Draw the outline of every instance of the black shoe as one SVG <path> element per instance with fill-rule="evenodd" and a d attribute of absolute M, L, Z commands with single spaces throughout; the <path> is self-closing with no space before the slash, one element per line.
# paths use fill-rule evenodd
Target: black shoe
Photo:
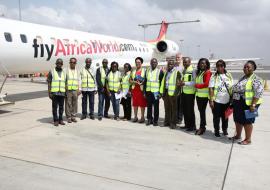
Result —
<path fill-rule="evenodd" d="M 170 127 L 172 129 L 176 129 L 176 125 L 175 124 L 171 124 Z"/>
<path fill-rule="evenodd" d="M 164 123 L 162 127 L 167 127 L 171 125 L 168 123 Z"/>
<path fill-rule="evenodd" d="M 90 119 L 95 120 L 95 117 L 92 115 L 90 115 Z"/>
<path fill-rule="evenodd" d="M 153 125 L 154 126 L 158 126 L 158 122 L 154 122 Z"/>
<path fill-rule="evenodd" d="M 135 118 L 131 121 L 135 123 L 138 122 L 138 118 Z"/>
<path fill-rule="evenodd" d="M 82 115 L 81 117 L 81 121 L 82 120 L 86 119 L 86 115 Z"/>
<path fill-rule="evenodd" d="M 98 120 L 101 121 L 102 119 L 101 115 L 100 117 L 99 115 Z"/>
<path fill-rule="evenodd" d="M 111 117 L 108 115 L 104 115 L 104 118 L 110 119 Z"/>
<path fill-rule="evenodd" d="M 203 135 L 206 129 L 200 128 L 197 130 L 196 129 L 195 135 Z"/>
<path fill-rule="evenodd" d="M 114 120 L 119 121 L 120 121 L 120 118 L 118 117 L 114 117 Z"/>
<path fill-rule="evenodd" d="M 215 135 L 215 137 L 221 137 L 219 132 L 216 132 Z"/>
<path fill-rule="evenodd" d="M 224 130 L 223 133 L 224 136 L 227 136 L 228 134 L 227 130 Z"/>
<path fill-rule="evenodd" d="M 146 125 L 148 126 L 154 123 L 150 120 L 147 120 Z"/>

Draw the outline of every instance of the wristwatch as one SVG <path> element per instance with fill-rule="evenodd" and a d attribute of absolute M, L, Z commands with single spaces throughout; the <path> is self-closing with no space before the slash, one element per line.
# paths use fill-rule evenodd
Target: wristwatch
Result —
<path fill-rule="evenodd" d="M 255 107 L 256 105 L 257 104 L 252 104 L 252 107 Z"/>

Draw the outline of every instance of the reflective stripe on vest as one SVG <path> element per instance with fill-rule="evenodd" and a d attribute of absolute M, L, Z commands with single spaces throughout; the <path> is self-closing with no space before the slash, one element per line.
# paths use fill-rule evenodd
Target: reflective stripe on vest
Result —
<path fill-rule="evenodd" d="M 252 76 L 250 76 L 246 84 L 245 89 L 245 99 L 246 105 L 250 106 L 252 103 L 252 102 L 254 95 L 253 86 L 252 88 L 253 79 L 255 78 L 255 74 L 252 74 Z M 262 98 L 259 98 L 259 99 L 256 104 L 261 104 L 262 102 Z"/>
<path fill-rule="evenodd" d="M 77 70 L 75 68 L 74 70 L 68 69 L 67 76 L 67 86 L 68 90 L 78 90 L 79 86 L 78 85 L 78 80 L 79 82 Z"/>
<path fill-rule="evenodd" d="M 206 88 L 198 89 L 197 87 L 196 91 L 196 95 L 197 97 L 208 98 L 209 96 L 209 92 L 208 88 Z M 203 84 L 203 79 L 205 72 L 202 72 L 202 73 L 197 76 L 196 77 L 196 81 L 195 79 L 196 84 Z"/>
<path fill-rule="evenodd" d="M 147 78 L 146 88 L 146 91 L 157 92 L 159 92 L 160 83 L 159 82 L 159 78 L 160 70 L 156 68 L 156 69 L 152 71 L 150 68 L 147 72 L 146 78 Z"/>
<path fill-rule="evenodd" d="M 89 74 L 90 70 L 89 72 L 84 68 L 82 71 L 82 77 L 81 75 L 82 80 L 82 84 L 81 87 L 84 88 L 94 88 L 95 86 L 95 82 L 91 75 Z"/>
<path fill-rule="evenodd" d="M 101 81 L 104 88 L 105 85 L 106 73 L 104 68 L 102 67 L 100 67 L 101 79 Z"/>
<path fill-rule="evenodd" d="M 122 89 L 124 91 L 125 91 L 129 89 L 130 87 L 130 81 L 129 83 L 130 73 L 132 72 L 128 71 L 130 72 L 126 72 L 128 73 L 122 77 L 122 83 L 121 81 Z"/>
<path fill-rule="evenodd" d="M 108 82 L 109 90 L 112 91 L 117 92 L 119 91 L 120 83 L 120 72 L 118 71 L 114 72 L 114 73 L 111 71 L 108 76 Z"/>
<path fill-rule="evenodd" d="M 193 77 L 193 70 L 194 70 L 192 65 L 190 65 L 186 70 L 184 75 L 183 76 L 183 81 L 185 82 L 189 82 L 194 80 Z M 196 89 L 195 88 L 194 86 L 183 86 L 183 93 L 188 94 L 195 94 Z"/>
<path fill-rule="evenodd" d="M 61 75 L 61 77 L 59 77 L 58 73 L 54 68 L 51 72 L 52 76 L 51 87 L 51 92 L 64 92 L 66 91 L 65 86 L 66 78 L 64 70 L 62 70 Z"/>
<path fill-rule="evenodd" d="M 219 78 L 222 82 L 222 80 L 221 77 L 219 75 L 217 75 L 216 77 L 215 75 L 215 80 L 214 93 L 213 100 L 216 100 L 218 89 L 218 83 L 217 81 L 218 79 L 217 80 L 218 76 L 219 76 Z M 232 77 L 230 73 L 226 73 L 225 75 L 229 78 L 229 86 L 227 86 L 227 87 L 231 96 L 232 93 L 232 88 L 229 87 L 232 87 L 233 83 L 232 85 Z M 227 89 L 226 90 L 227 92 Z"/>
<path fill-rule="evenodd" d="M 171 74 L 169 78 L 168 85 L 168 94 L 169 96 L 173 96 L 175 95 L 176 85 L 177 72 L 179 71 L 175 70 L 171 73 Z M 163 94 L 166 86 L 166 80 L 167 76 L 168 75 L 164 74 L 164 77 L 163 77 L 160 89 L 160 93 Z"/>
<path fill-rule="evenodd" d="M 135 68 L 132 72 L 131 77 L 133 80 L 136 76 L 136 70 Z M 145 69 L 143 68 L 141 68 L 141 77 L 144 78 L 145 76 Z M 133 84 L 132 87 L 133 90 L 135 88 L 135 84 Z"/>

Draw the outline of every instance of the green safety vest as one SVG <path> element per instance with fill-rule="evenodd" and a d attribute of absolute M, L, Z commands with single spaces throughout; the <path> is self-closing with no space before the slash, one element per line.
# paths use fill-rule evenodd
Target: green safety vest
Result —
<path fill-rule="evenodd" d="M 249 78 L 246 84 L 245 89 L 245 99 L 246 105 L 250 106 L 252 103 L 252 102 L 254 95 L 253 86 L 252 88 L 253 79 L 255 78 L 255 74 L 252 74 Z M 262 102 L 262 98 L 259 98 L 259 99 L 256 104 L 261 104 Z"/>
<path fill-rule="evenodd" d="M 81 78 L 82 82 L 81 80 L 82 83 L 81 87 L 84 88 L 94 88 L 95 86 L 95 82 L 93 78 L 92 77 L 89 72 L 91 71 L 89 70 L 87 71 L 84 67 L 81 73 Z"/>
<path fill-rule="evenodd" d="M 57 69 L 53 69 L 51 72 L 52 76 L 51 87 L 51 92 L 64 92 L 66 91 L 65 87 L 66 81 L 66 76 L 64 70 L 62 70 L 60 78 L 57 71 L 55 70 Z"/>
<path fill-rule="evenodd" d="M 68 90 L 77 90 L 79 89 L 78 82 L 79 81 L 78 76 L 77 70 L 75 68 L 74 70 L 68 69 L 67 76 L 67 86 Z"/>
<path fill-rule="evenodd" d="M 110 91 L 118 92 L 120 87 L 120 81 L 121 77 L 120 76 L 120 72 L 118 71 L 114 72 L 114 73 L 111 71 L 108 76 L 108 86 Z"/>
<path fill-rule="evenodd" d="M 136 70 L 135 68 L 132 72 L 131 77 L 133 80 L 136 76 Z M 141 71 L 141 77 L 144 78 L 145 76 L 145 68 L 142 68 Z M 135 84 L 133 84 L 132 87 L 133 90 L 135 88 Z"/>
<path fill-rule="evenodd" d="M 105 85 L 106 73 L 104 68 L 102 67 L 100 67 L 101 79 L 101 81 L 104 88 Z"/>
<path fill-rule="evenodd" d="M 193 70 L 194 70 L 192 65 L 190 65 L 185 71 L 185 72 L 183 76 L 183 81 L 185 82 L 189 82 L 194 80 L 193 75 Z M 196 90 L 194 86 L 183 86 L 182 89 L 183 89 L 183 93 L 186 94 L 195 94 Z"/>
<path fill-rule="evenodd" d="M 215 82 L 214 91 L 214 95 L 213 100 L 216 100 L 218 89 L 218 81 L 217 83 L 218 77 L 220 75 L 216 75 L 218 76 L 215 76 Z M 229 79 L 229 84 L 230 82 L 229 87 L 227 87 L 231 96 L 232 93 L 232 88 L 228 88 L 231 87 L 232 87 L 233 83 L 232 82 L 232 75 L 230 73 L 226 73 L 226 75 Z"/>
<path fill-rule="evenodd" d="M 122 82 L 121 83 L 123 92 L 124 91 L 125 91 L 129 89 L 130 87 L 130 82 L 129 81 L 130 77 L 130 73 L 132 72 L 128 71 L 130 72 L 126 72 L 128 73 L 122 77 Z"/>
<path fill-rule="evenodd" d="M 209 96 L 209 92 L 208 87 L 206 88 L 198 89 L 197 87 L 196 91 L 196 95 L 197 97 L 208 98 Z M 205 71 L 204 73 L 204 71 L 198 75 L 195 80 L 196 84 L 201 84 L 203 83 L 203 79 Z"/>
<path fill-rule="evenodd" d="M 177 72 L 179 71 L 175 70 L 171 73 L 171 74 L 169 78 L 168 85 L 168 94 L 169 96 L 173 96 L 175 95 L 176 87 Z M 166 74 L 164 74 L 164 77 L 163 77 L 160 89 L 160 93 L 163 94 L 164 92 L 164 91 L 166 84 Z"/>
<path fill-rule="evenodd" d="M 159 92 L 160 85 L 159 78 L 160 73 L 160 69 L 157 69 L 157 68 L 153 70 L 149 69 L 147 72 L 146 76 L 147 80 L 146 87 L 146 91 L 157 92 Z"/>

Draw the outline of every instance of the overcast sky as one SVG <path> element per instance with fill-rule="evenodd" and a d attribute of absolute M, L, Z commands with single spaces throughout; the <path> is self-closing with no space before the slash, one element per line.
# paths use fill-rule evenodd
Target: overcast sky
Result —
<path fill-rule="evenodd" d="M 170 25 L 167 34 L 167 38 L 176 41 L 179 45 L 181 42 L 180 50 L 186 55 L 192 56 L 195 59 L 199 57 L 209 57 L 212 52 L 216 58 L 229 58 L 260 57 L 264 59 L 262 62 L 270 65 L 270 55 L 268 46 L 270 41 L 270 0 L 202 0 L 198 1 L 192 0 L 119 0 L 50 0 L 43 1 L 27 0 L 21 0 L 22 20 L 35 23 L 44 24 L 92 32 L 138 40 L 143 40 L 143 29 L 138 24 L 161 22 L 163 19 L 169 22 L 174 21 L 195 20 L 200 18 L 201 23 L 195 23 L 174 25 Z M 14 19 L 18 19 L 18 4 L 19 0 L 0 0 L 0 16 Z M 159 26 L 154 26 L 146 29 L 146 40 L 155 39 L 159 31 Z"/>

